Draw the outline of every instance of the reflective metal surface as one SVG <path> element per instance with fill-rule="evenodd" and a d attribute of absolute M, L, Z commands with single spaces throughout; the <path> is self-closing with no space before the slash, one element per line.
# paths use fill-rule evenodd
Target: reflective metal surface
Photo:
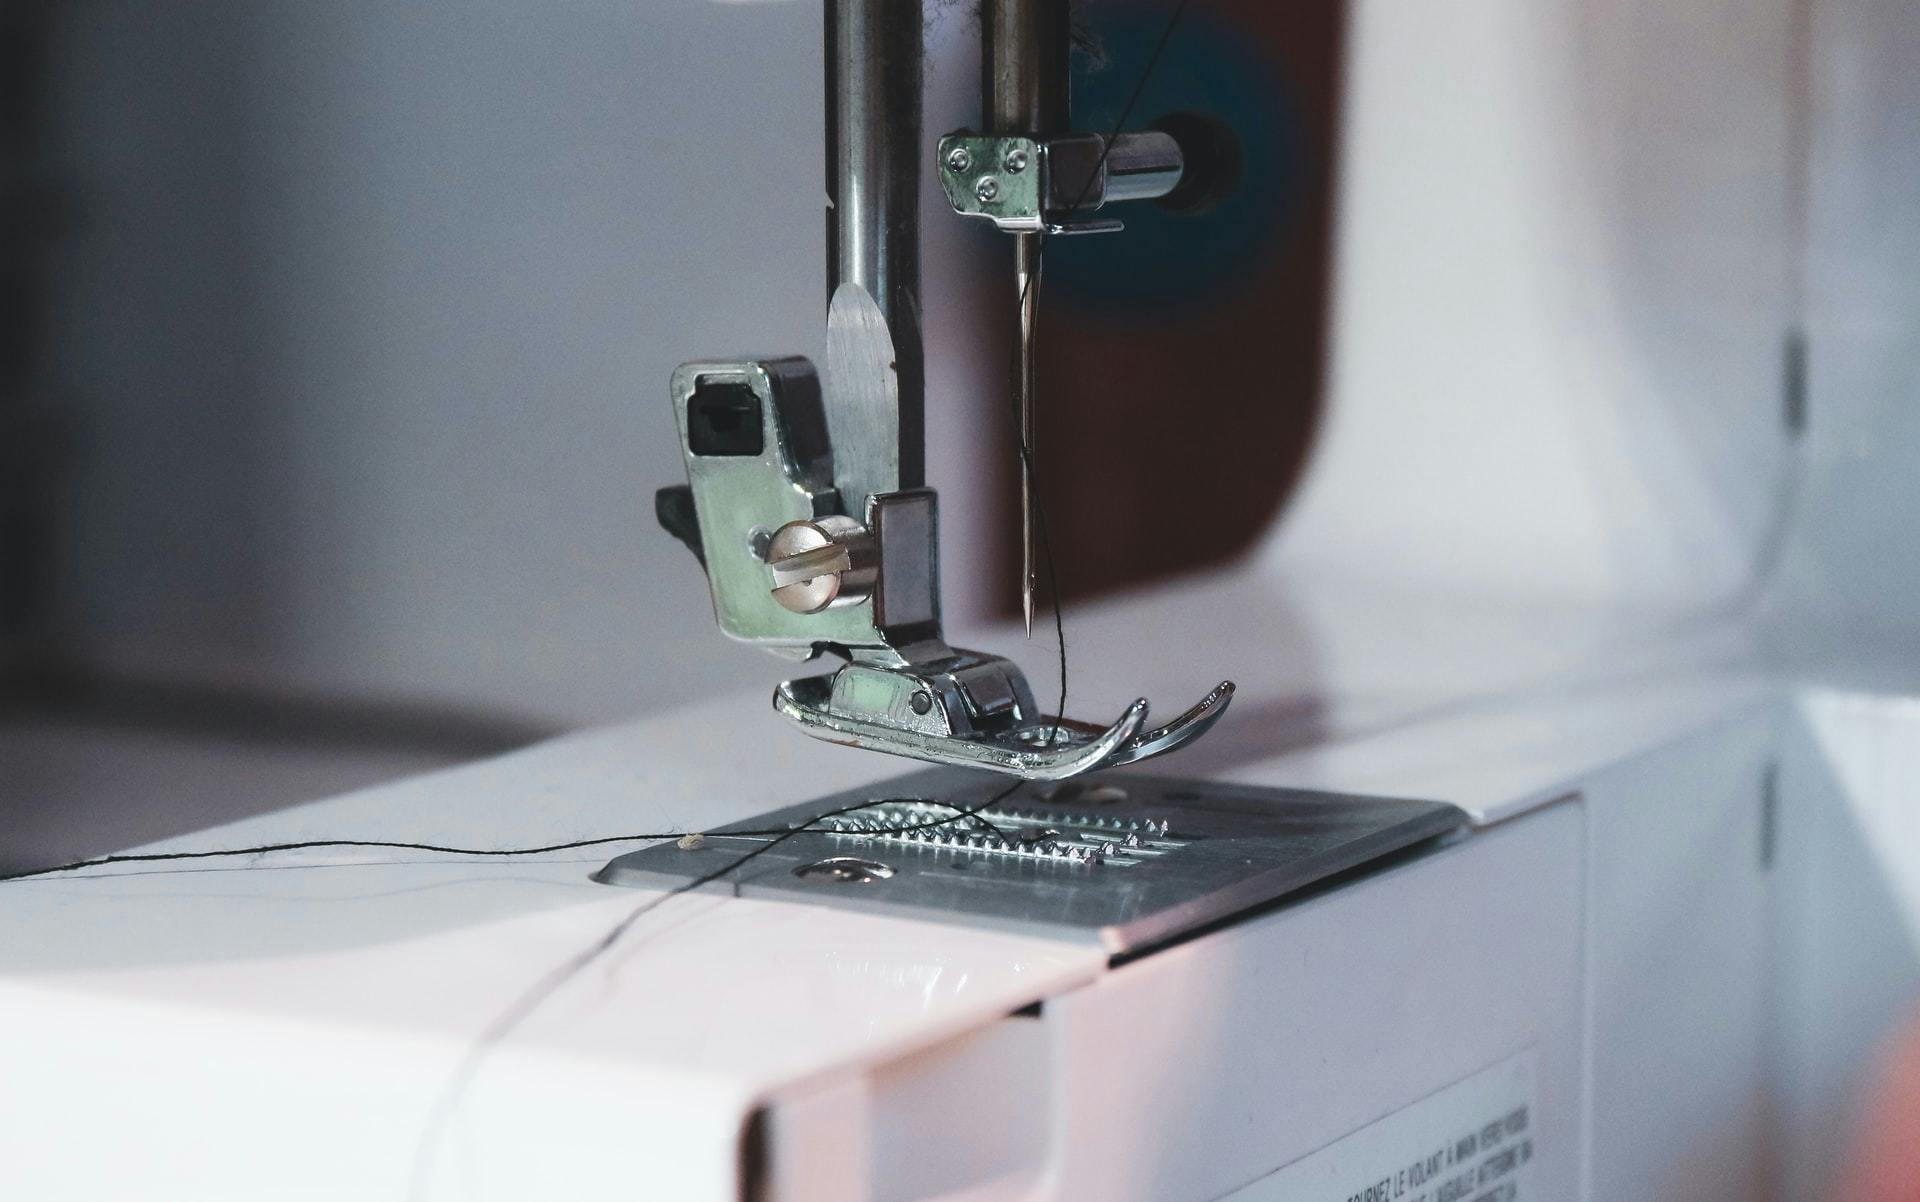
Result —
<path fill-rule="evenodd" d="M 858 282 L 843 282 L 833 293 L 828 312 L 825 372 L 827 425 L 833 448 L 834 476 L 851 516 L 861 516 L 868 497 L 901 489 L 902 385 L 892 328 L 873 296 Z"/>
<path fill-rule="evenodd" d="M 1024 635 L 1031 639 L 1036 587 L 1036 500 L 1034 495 L 1035 457 L 1035 334 L 1042 270 L 1040 234 L 1027 232 L 1016 237 L 1014 277 L 1017 309 L 1017 337 L 1016 402 L 1020 448 L 1021 543 L 1022 551 L 1021 588 Z"/>
<path fill-rule="evenodd" d="M 1201 736 L 1225 713 L 1235 688 L 1225 681 L 1170 723 L 1147 730 L 1149 703 L 1140 698 L 1107 728 L 1037 713 L 1019 669 L 996 657 L 972 656 L 974 663 L 999 669 L 1026 700 L 1001 721 L 968 722 L 966 708 L 944 705 L 933 719 L 904 717 L 901 702 L 920 690 L 939 697 L 955 691 L 940 685 L 951 673 L 912 667 L 866 671 L 870 685 L 857 695 L 841 687 L 858 666 L 850 665 L 833 678 L 817 677 L 785 682 L 775 691 L 774 706 L 816 738 L 940 764 L 984 769 L 1034 780 L 1058 780 L 1103 768 L 1120 766 L 1171 752 Z"/>
<path fill-rule="evenodd" d="M 875 302 L 891 335 L 898 375 L 897 428 L 889 448 L 897 474 L 874 492 L 924 485 L 924 359 L 920 308 L 919 197 L 924 30 L 921 0 L 827 0 L 825 6 L 827 249 L 829 298 L 844 284 L 857 284 Z"/>
<path fill-rule="evenodd" d="M 710 362 L 685 364 L 674 373 L 672 396 L 716 618 L 725 634 L 795 658 L 808 658 L 816 641 L 829 640 L 858 644 L 876 642 L 869 602 L 810 615 L 790 611 L 771 595 L 768 566 L 762 557 L 773 532 L 790 522 L 825 516 L 836 508 L 817 377 L 804 358 L 750 362 Z"/>
<path fill-rule="evenodd" d="M 814 614 L 834 605 L 846 605 L 867 598 L 876 575 L 874 543 L 868 531 L 852 519 L 837 514 L 817 519 L 790 522 L 780 528 L 767 543 L 766 559 L 771 578 L 771 595 L 784 609 L 801 614 Z"/>
<path fill-rule="evenodd" d="M 1174 722 L 1149 730 L 1144 698 L 1105 728 L 1042 713 L 1020 668 L 1002 657 L 949 647 L 940 618 L 937 500 L 921 483 L 924 457 L 917 214 L 922 58 L 920 0 L 830 0 L 827 6 L 828 250 L 830 285 L 826 389 L 802 358 L 686 364 L 675 375 L 672 393 L 689 485 L 662 490 L 655 502 L 660 521 L 699 557 L 708 574 L 717 620 L 726 634 L 796 660 L 831 654 L 846 662 L 832 674 L 784 683 L 775 693 L 774 707 L 816 738 L 949 765 L 976 767 L 1027 778 L 1054 779 L 1171 752 L 1207 730 L 1227 706 L 1233 687 L 1225 682 Z M 1015 255 L 1020 366 L 1016 397 L 1022 441 L 1023 609 L 1031 632 L 1035 575 L 1032 340 L 1039 289 L 1039 236 L 1062 227 L 1047 210 L 1049 140 L 1066 127 L 1067 7 L 1063 0 L 992 0 L 984 13 L 986 110 L 1001 137 L 946 140 L 939 167 L 950 191 L 1025 221 Z M 1130 176 L 1165 178 L 1165 147 L 1156 142 L 1118 159 Z M 1089 169 L 1104 179 L 1110 157 L 1096 155 Z"/>
<path fill-rule="evenodd" d="M 1113 232 L 1122 228 L 1120 221 L 1090 216 L 1109 203 L 1163 198 L 1174 192 L 1185 176 L 1186 162 L 1181 146 L 1168 132 L 1148 130 L 1123 133 L 1109 141 L 1104 135 L 1080 133 L 1041 138 L 1025 134 L 982 135 L 964 131 L 944 136 L 937 145 L 936 170 L 949 204 L 958 215 L 990 219 L 1002 230 L 1013 233 Z M 1006 170 L 1010 160 L 1024 163 L 1019 173 Z"/>
<path fill-rule="evenodd" d="M 819 815 L 870 801 L 878 804 L 785 839 L 733 875 L 707 886 L 710 890 L 912 915 L 968 925 L 1010 928 L 1098 944 L 1112 955 L 1142 950 L 1462 827 L 1466 816 L 1452 805 L 1128 775 L 1104 784 L 1027 785 L 971 818 L 955 816 L 951 807 L 978 807 L 1004 788 L 996 777 L 937 768 L 735 823 L 738 830 L 806 827 Z M 713 872 L 771 837 L 726 834 L 725 827 L 691 850 L 667 844 L 620 856 L 595 877 L 615 885 L 668 888 Z"/>

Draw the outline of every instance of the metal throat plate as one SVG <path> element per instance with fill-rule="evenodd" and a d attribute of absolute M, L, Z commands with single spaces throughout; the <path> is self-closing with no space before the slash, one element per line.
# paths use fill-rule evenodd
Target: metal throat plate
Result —
<path fill-rule="evenodd" d="M 708 890 L 1004 928 L 1101 943 L 1113 954 L 1137 952 L 1462 827 L 1466 816 L 1453 805 L 1116 773 L 1011 786 L 1004 776 L 939 767 L 775 811 L 709 833 L 703 839 L 658 845 L 619 856 L 594 878 L 620 887 L 673 888 L 713 873 L 774 837 L 726 833 L 810 827 L 706 885 Z M 1003 792 L 1006 796 L 972 818 L 956 817 L 951 807 L 976 808 Z M 820 816 L 856 806 L 856 811 L 824 819 Z"/>

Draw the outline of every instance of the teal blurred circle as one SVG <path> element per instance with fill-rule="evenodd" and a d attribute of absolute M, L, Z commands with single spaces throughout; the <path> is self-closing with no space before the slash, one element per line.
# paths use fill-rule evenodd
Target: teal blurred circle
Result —
<path fill-rule="evenodd" d="M 1177 215 L 1151 202 L 1131 202 L 1103 209 L 1100 215 L 1120 217 L 1127 228 L 1118 234 L 1051 237 L 1046 244 L 1046 289 L 1052 300 L 1090 317 L 1119 321 L 1182 316 L 1233 303 L 1269 269 L 1290 224 L 1303 219 L 1308 172 L 1303 122 L 1293 84 L 1280 63 L 1263 51 L 1252 34 L 1191 7 L 1181 18 L 1126 125 L 1139 130 L 1168 113 L 1189 112 L 1212 118 L 1231 128 L 1240 145 L 1241 173 L 1236 188 L 1204 212 Z M 1105 62 L 1076 53 L 1073 80 L 1073 124 L 1079 130 L 1110 133 L 1166 25 L 1168 8 L 1118 2 L 1081 7 Z"/>

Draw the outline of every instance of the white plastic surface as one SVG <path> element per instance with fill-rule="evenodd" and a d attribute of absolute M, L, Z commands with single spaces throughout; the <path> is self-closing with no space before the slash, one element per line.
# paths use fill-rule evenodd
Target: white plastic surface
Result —
<path fill-rule="evenodd" d="M 1789 468 L 1782 415 L 1782 346 L 1791 323 L 1794 54 L 1789 0 L 1491 2 L 1462 5 L 1365 0 L 1352 8 L 1336 239 L 1327 418 L 1302 491 L 1270 551 L 1276 570 L 1366 572 L 1400 584 L 1411 608 L 1430 590 L 1635 606 L 1655 614 L 1690 612 L 1745 596 L 1779 531 Z"/>
<path fill-rule="evenodd" d="M 1465 845 L 1209 939 L 1123 968 L 1058 1003 L 1063 1087 L 1045 1198 L 1157 1202 L 1161 1199 L 1222 1197 L 1376 1119 L 1494 1063 L 1531 1049 L 1538 1065 L 1534 1110 L 1539 1198 L 1575 1198 L 1582 1156 L 1583 870 L 1583 820 L 1577 805 L 1549 808 Z M 1123 1046 L 1125 1057 L 1100 1054 Z"/>
<path fill-rule="evenodd" d="M 1178 1202 L 1238 1197 L 1289 1202 L 1349 1197 L 1364 1182 L 1360 1172 L 1305 1192 L 1262 1192 L 1274 1171 L 1488 1066 L 1525 1058 L 1530 1072 L 1529 1133 L 1534 1151 L 1525 1199 L 1576 1197 L 1583 1159 L 1584 817 L 1570 802 L 1339 890 L 1112 970 L 1089 986 L 1054 998 L 1036 1015 L 1012 1016 L 964 1040 L 780 1098 L 771 1114 L 775 1170 L 769 1202 L 897 1202 L 926 1198 Z"/>
<path fill-rule="evenodd" d="M 264 1182 L 285 1180 L 293 1197 L 397 1197 L 427 1148 L 429 1197 L 521 1198 L 563 1188 L 602 1188 L 644 1168 L 659 1198 L 734 1198 L 743 1121 L 758 1095 L 841 1064 L 919 1047 L 1089 979 L 1102 959 L 1091 949 L 1002 934 L 831 911 L 699 896 L 673 900 L 561 992 L 485 1062 L 443 1143 L 426 1145 L 429 1108 L 478 1034 L 550 969 L 589 944 L 650 895 L 607 889 L 585 879 L 606 855 L 585 852 L 526 861 L 451 861 L 403 853 L 284 854 L 266 863 L 167 865 L 108 878 L 13 882 L 0 897 L 0 1146 L 13 1187 L 43 1197 L 177 1196 L 255 1198 Z M 763 808 L 763 786 L 825 755 L 819 781 L 871 763 L 795 739 L 766 754 L 686 760 L 710 715 L 687 711 L 674 726 L 582 736 L 509 758 L 205 833 L 199 847 L 351 833 L 503 846 L 577 833 L 710 825 Z M 92 1155 L 76 1136 L 101 1129 L 122 1132 L 111 1158 Z"/>
<path fill-rule="evenodd" d="M 1780 764 L 1777 851 L 1780 878 L 1771 917 L 1777 984 L 1769 1050 L 1769 1086 L 1783 1134 L 1772 1150 L 1782 1198 L 1817 1197 L 1827 1190 L 1860 1125 L 1862 1084 L 1897 1025 L 1920 1017 L 1920 804 L 1920 703 L 1911 698 L 1820 690 L 1802 698 Z"/>
<path fill-rule="evenodd" d="M 1689 1199 L 1693 1202 L 1753 1202 L 1764 1197 L 1817 1199 L 1821 1193 L 1769 1192 L 1769 1154 L 1779 1139 L 1766 1094 L 1769 1071 L 1768 1030 L 1776 966 L 1770 952 L 1770 899 L 1775 883 L 1767 790 L 1770 762 L 1778 754 L 1785 707 L 1768 707 L 1649 750 L 1586 776 L 1581 787 L 1587 817 L 1588 1077 L 1592 1152 L 1581 1198 Z"/>

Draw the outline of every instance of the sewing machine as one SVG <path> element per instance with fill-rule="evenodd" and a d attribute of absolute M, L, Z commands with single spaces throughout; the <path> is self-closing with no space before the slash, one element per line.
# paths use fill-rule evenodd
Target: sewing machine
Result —
<path fill-rule="evenodd" d="M 1209 183 L 1189 128 L 1076 129 L 1064 85 L 1064 8 L 1044 0 L 994 0 L 923 47 L 918 3 L 825 0 L 827 277 L 825 358 L 698 358 L 635 405 L 670 405 L 686 484 L 663 482 L 656 515 L 703 569 L 721 633 L 812 667 L 765 691 L 699 699 L 639 722 L 198 835 L 182 844 L 294 841 L 342 832 L 470 846 L 525 846 L 573 833 L 701 831 L 620 854 L 371 863 L 349 851 L 229 871 L 40 882 L 0 897 L 0 1150 L 22 1191 L 50 1195 L 559 1197 L 590 1192 L 751 1202 L 1054 1199 L 1277 1202 L 1533 1202 L 1538 1199 L 1819 1197 L 1845 1150 L 1857 1074 L 1920 980 L 1914 780 L 1920 778 L 1901 476 L 1920 454 L 1898 421 L 1907 334 L 1858 325 L 1859 305 L 1912 302 L 1912 237 L 1888 246 L 1856 231 L 1905 210 L 1915 184 L 1883 165 L 1904 139 L 1873 119 L 1914 96 L 1899 50 L 1920 28 L 1892 6 L 1720 2 L 1690 6 L 1354 4 L 1348 27 L 1327 422 L 1286 522 L 1242 563 L 1074 611 L 1075 695 L 1118 702 L 1106 725 L 1053 714 L 1013 659 L 946 642 L 928 435 L 941 347 L 934 272 L 985 271 L 1021 361 L 949 364 L 937 378 L 1014 394 L 1026 473 L 1072 446 L 1033 446 L 1032 332 L 1049 238 L 1124 239 L 1127 210 Z M 463 1071 L 475 1042 L 543 974 L 579 955 L 646 898 L 699 884 L 648 915 Z M 1046 549 L 1029 502 L 1020 586 L 1026 633 Z M 1203 699 L 1159 727 L 1139 695 L 1193 684 Z M 660 36 L 659 69 L 697 78 L 703 63 Z M 937 238 L 935 222 L 994 228 L 998 242 Z M 937 122 L 920 119 L 931 77 L 949 85 Z"/>

